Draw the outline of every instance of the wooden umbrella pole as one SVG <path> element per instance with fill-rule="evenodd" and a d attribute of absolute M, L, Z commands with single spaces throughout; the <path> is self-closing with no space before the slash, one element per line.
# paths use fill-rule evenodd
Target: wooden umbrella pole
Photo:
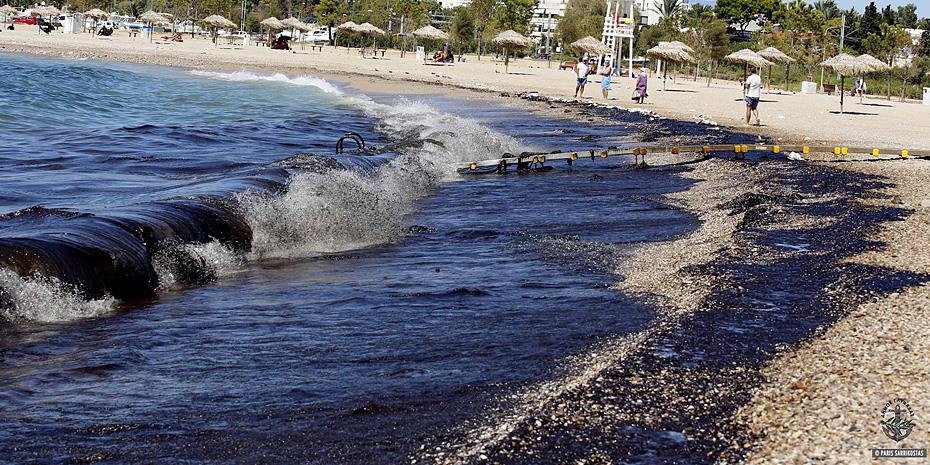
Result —
<path fill-rule="evenodd" d="M 772 83 L 771 75 L 772 71 L 772 67 L 771 64 L 768 68 L 768 85 L 770 93 L 771 91 L 771 81 Z"/>
<path fill-rule="evenodd" d="M 840 103 L 841 109 L 840 113 L 843 114 L 843 110 L 844 92 L 844 84 L 845 76 L 841 74 L 841 78 L 840 99 Z"/>
<path fill-rule="evenodd" d="M 791 62 L 787 62 L 786 64 L 785 79 L 785 92 L 788 92 L 790 67 Z"/>

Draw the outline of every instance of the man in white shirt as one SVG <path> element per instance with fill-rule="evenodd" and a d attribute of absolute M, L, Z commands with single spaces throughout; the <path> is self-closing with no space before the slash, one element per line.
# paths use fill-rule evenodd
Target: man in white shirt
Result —
<path fill-rule="evenodd" d="M 758 104 L 761 97 L 761 90 L 762 82 L 761 78 L 757 73 L 755 68 L 751 70 L 752 74 L 747 79 L 744 84 L 746 108 L 746 124 L 749 124 L 752 116 L 755 115 L 755 126 L 761 126 L 758 109 Z"/>
<path fill-rule="evenodd" d="M 583 59 L 576 64 L 575 70 L 577 81 L 575 92 L 575 98 L 583 95 L 584 89 L 587 82 L 587 76 L 590 70 L 588 66 Z"/>

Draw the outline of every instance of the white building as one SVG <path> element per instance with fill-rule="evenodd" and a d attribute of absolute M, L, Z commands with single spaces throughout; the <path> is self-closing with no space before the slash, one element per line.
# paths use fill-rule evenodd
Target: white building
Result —
<path fill-rule="evenodd" d="M 439 1 L 441 8 L 445 9 L 449 9 L 454 8 L 460 6 L 465 6 L 472 2 L 469 0 L 441 0 Z"/>
<path fill-rule="evenodd" d="M 657 0 L 634 0 L 634 4 L 639 9 L 641 16 L 641 24 L 646 25 L 653 25 L 658 23 L 663 17 L 656 5 Z M 690 4 L 689 0 L 680 0 L 680 9 L 685 10 L 690 9 Z"/>
<path fill-rule="evenodd" d="M 567 7 L 568 0 L 540 0 L 533 14 L 530 25 L 530 38 L 536 42 L 537 46 L 537 53 L 552 53 L 559 51 L 559 44 L 554 32 L 558 24 L 558 19 L 564 15 Z"/>

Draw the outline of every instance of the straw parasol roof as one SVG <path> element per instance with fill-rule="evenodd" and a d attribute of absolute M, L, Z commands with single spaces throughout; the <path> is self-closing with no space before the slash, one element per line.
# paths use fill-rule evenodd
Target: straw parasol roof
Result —
<path fill-rule="evenodd" d="M 695 53 L 695 50 L 686 44 L 682 42 L 678 41 L 670 41 L 668 42 L 660 42 L 659 45 L 667 45 L 671 47 L 679 48 L 685 51 L 690 54 Z"/>
<path fill-rule="evenodd" d="M 367 22 L 366 22 L 359 25 L 354 31 L 366 34 L 376 34 L 381 35 L 385 34 L 385 31 Z"/>
<path fill-rule="evenodd" d="M 821 66 L 832 70 L 844 76 L 848 76 L 863 73 L 871 72 L 871 66 L 867 63 L 858 59 L 858 58 L 845 53 L 840 54 L 821 63 Z"/>
<path fill-rule="evenodd" d="M 281 24 L 288 28 L 299 29 L 297 30 L 306 31 L 310 30 L 309 26 L 297 19 L 298 18 L 290 17 L 280 21 Z"/>
<path fill-rule="evenodd" d="M 233 28 L 237 25 L 231 21 L 220 15 L 211 15 L 203 19 L 203 23 L 209 26 L 216 28 Z"/>
<path fill-rule="evenodd" d="M 356 32 L 359 26 L 359 25 L 352 21 L 348 21 L 346 22 L 341 24 L 336 27 L 337 30 L 352 32 Z"/>
<path fill-rule="evenodd" d="M 731 62 L 760 67 L 766 67 L 774 65 L 774 64 L 750 49 L 746 48 L 730 54 L 723 58 Z"/>
<path fill-rule="evenodd" d="M 492 39 L 493 43 L 505 49 L 505 73 L 509 73 L 509 53 L 511 49 L 519 49 L 524 48 L 532 44 L 532 40 L 513 30 L 507 30 L 500 33 Z"/>
<path fill-rule="evenodd" d="M 164 16 L 151 10 L 149 10 L 142 14 L 139 19 L 145 22 L 153 23 L 169 23 L 168 19 Z"/>
<path fill-rule="evenodd" d="M 60 10 L 52 6 L 41 6 L 33 8 L 31 12 L 32 16 L 39 16 L 46 17 L 57 16 L 60 14 Z"/>
<path fill-rule="evenodd" d="M 654 58 L 676 63 L 691 62 L 695 59 L 686 51 L 684 49 L 666 44 L 662 45 L 658 45 L 646 51 L 647 56 Z"/>
<path fill-rule="evenodd" d="M 414 37 L 427 39 L 434 40 L 449 40 L 449 35 L 443 31 L 436 28 L 431 25 L 427 25 L 414 31 L 411 33 Z"/>
<path fill-rule="evenodd" d="M 515 48 L 521 48 L 526 47 L 532 44 L 531 40 L 513 30 L 507 30 L 500 33 L 492 39 L 493 43 L 506 49 Z"/>
<path fill-rule="evenodd" d="M 101 19 L 108 18 L 109 14 L 98 8 L 94 8 L 83 13 L 86 16 L 95 19 Z"/>
<path fill-rule="evenodd" d="M 873 72 L 876 71 L 883 71 L 891 69 L 891 66 L 884 62 L 868 54 L 864 54 L 857 57 L 857 59 L 863 62 L 869 66 Z"/>
<path fill-rule="evenodd" d="M 2 5 L 4 6 L 0 6 L 0 14 L 9 15 L 15 15 L 19 14 L 19 11 L 15 8 L 9 5 Z"/>
<path fill-rule="evenodd" d="M 602 55 L 612 52 L 611 48 L 591 36 L 587 36 L 570 44 L 572 48 L 594 55 Z"/>
<path fill-rule="evenodd" d="M 266 27 L 272 30 L 279 30 L 287 28 L 281 21 L 275 17 L 269 17 L 260 22 L 261 25 Z"/>
<path fill-rule="evenodd" d="M 774 47 L 769 47 L 764 49 L 757 52 L 758 55 L 768 60 L 773 62 L 788 63 L 794 63 L 796 60 Z"/>
<path fill-rule="evenodd" d="M 851 55 L 842 53 L 821 63 L 821 66 L 832 70 L 840 75 L 841 82 L 840 85 L 840 113 L 843 114 L 844 86 L 845 77 L 848 76 L 870 72 L 872 68 L 869 64 Z"/>

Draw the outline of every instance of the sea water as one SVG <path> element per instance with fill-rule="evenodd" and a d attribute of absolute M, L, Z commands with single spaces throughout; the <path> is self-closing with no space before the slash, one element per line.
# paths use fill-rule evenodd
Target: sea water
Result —
<path fill-rule="evenodd" d="M 535 174 L 475 177 L 456 174 L 454 163 L 531 150 L 573 149 L 635 137 L 622 126 L 592 127 L 497 106 L 433 96 L 368 95 L 315 77 L 243 72 L 211 72 L 2 55 L 6 74 L 0 82 L 0 411 L 0 461 L 18 463 L 75 461 L 188 463 L 398 463 L 425 440 L 480 418 L 485 403 L 558 370 L 558 361 L 604 337 L 640 330 L 652 320 L 652 310 L 609 288 L 634 244 L 671 238 L 695 228 L 695 218 L 664 203 L 661 195 L 689 185 L 673 171 L 628 170 L 615 160 Z M 335 141 L 346 132 L 358 133 L 368 144 L 391 148 L 377 155 L 335 154 Z"/>

